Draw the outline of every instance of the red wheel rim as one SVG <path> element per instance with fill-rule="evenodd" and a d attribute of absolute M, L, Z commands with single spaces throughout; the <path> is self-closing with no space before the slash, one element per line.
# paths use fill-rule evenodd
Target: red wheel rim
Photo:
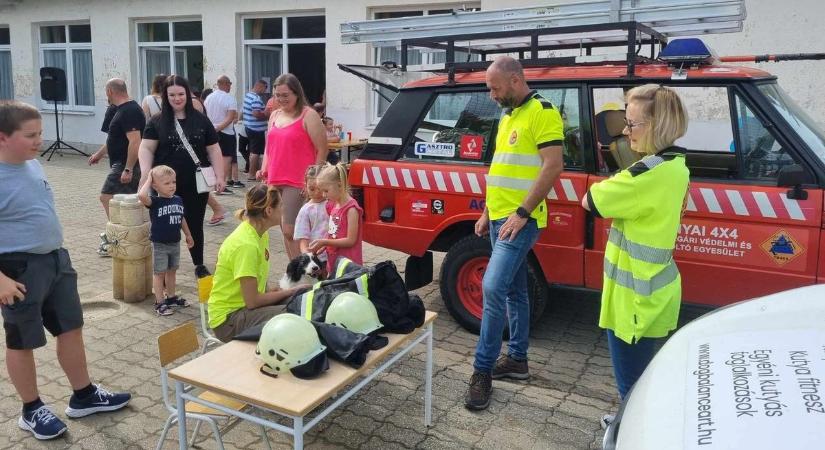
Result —
<path fill-rule="evenodd" d="M 469 260 L 460 268 L 457 281 L 457 291 L 459 299 L 466 310 L 476 318 L 481 319 L 483 307 L 482 282 L 484 273 L 486 269 L 489 259 L 488 257 L 477 257 Z"/>

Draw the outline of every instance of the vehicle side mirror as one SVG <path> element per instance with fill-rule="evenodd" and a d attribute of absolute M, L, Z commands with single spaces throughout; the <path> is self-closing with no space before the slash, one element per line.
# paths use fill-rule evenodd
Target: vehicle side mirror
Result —
<path fill-rule="evenodd" d="M 794 187 L 787 192 L 787 197 L 790 199 L 806 200 L 808 196 L 806 191 L 802 189 L 802 185 L 813 182 L 812 178 L 808 172 L 799 164 L 795 164 L 783 167 L 778 172 L 777 186 L 782 187 Z"/>

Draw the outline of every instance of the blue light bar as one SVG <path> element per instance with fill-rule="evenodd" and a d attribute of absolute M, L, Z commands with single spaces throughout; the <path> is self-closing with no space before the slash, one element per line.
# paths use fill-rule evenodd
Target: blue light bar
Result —
<path fill-rule="evenodd" d="M 661 51 L 658 57 L 659 60 L 670 63 L 702 63 L 709 64 L 716 60 L 716 55 L 703 41 L 697 38 L 683 38 L 679 39 L 674 39 L 668 43 L 666 47 Z"/>

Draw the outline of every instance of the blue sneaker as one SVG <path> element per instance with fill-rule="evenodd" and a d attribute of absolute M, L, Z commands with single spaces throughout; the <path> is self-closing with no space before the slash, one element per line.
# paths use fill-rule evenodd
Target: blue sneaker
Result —
<path fill-rule="evenodd" d="M 21 429 L 29 431 L 39 440 L 46 440 L 55 438 L 63 434 L 67 429 L 66 424 L 56 417 L 50 409 L 45 405 L 33 411 L 23 413 L 18 421 L 18 425 Z"/>
<path fill-rule="evenodd" d="M 106 390 L 99 385 L 95 385 L 96 391 L 86 399 L 80 400 L 73 394 L 70 399 L 69 404 L 65 412 L 68 417 L 75 418 L 83 417 L 100 412 L 108 412 L 117 410 L 126 406 L 132 397 L 129 393 L 112 393 Z"/>

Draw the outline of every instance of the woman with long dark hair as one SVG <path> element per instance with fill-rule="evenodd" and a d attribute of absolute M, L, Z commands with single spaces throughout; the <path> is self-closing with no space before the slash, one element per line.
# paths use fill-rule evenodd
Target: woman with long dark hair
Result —
<path fill-rule="evenodd" d="M 184 216 L 189 226 L 195 244 L 189 250 L 195 269 L 196 276 L 201 277 L 210 274 L 203 262 L 204 244 L 203 224 L 209 193 L 198 193 L 195 176 L 196 166 L 177 131 L 176 122 L 180 124 L 184 135 L 198 158 L 201 167 L 213 167 L 217 179 L 215 189 L 219 191 L 224 187 L 224 169 L 216 131 L 207 117 L 194 108 L 189 84 L 186 79 L 177 75 L 172 75 L 167 78 L 163 88 L 161 113 L 152 117 L 146 126 L 139 151 L 139 160 L 142 173 L 147 174 L 152 167 L 163 164 L 172 167 L 177 175 L 177 194 L 182 198 L 184 206 Z"/>
<path fill-rule="evenodd" d="M 290 73 L 286 73 L 279 76 L 273 83 L 277 109 L 270 116 L 266 138 L 266 146 L 262 167 L 257 176 L 279 190 L 282 200 L 282 213 L 281 226 L 285 247 L 290 260 L 300 254 L 299 244 L 294 239 L 294 232 L 297 215 L 304 202 L 301 192 L 304 186 L 304 175 L 311 164 L 325 164 L 328 152 L 326 131 L 319 115 L 308 103 L 299 79 Z"/>

